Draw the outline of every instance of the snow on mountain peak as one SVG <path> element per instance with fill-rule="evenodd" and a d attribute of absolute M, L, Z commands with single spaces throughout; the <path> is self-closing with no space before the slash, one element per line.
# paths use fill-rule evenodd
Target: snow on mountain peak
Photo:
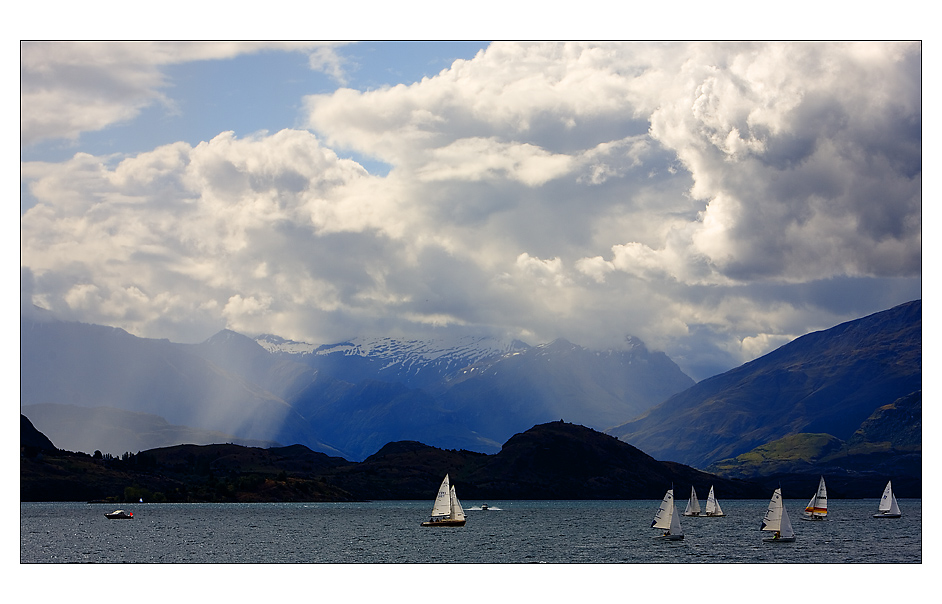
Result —
<path fill-rule="evenodd" d="M 342 342 L 326 345 L 319 345 L 291 340 L 270 334 L 264 334 L 255 338 L 256 342 L 271 353 L 310 354 L 321 356 L 337 354 L 367 357 L 382 360 L 397 360 L 410 359 L 427 362 L 434 361 L 444 357 L 454 357 L 478 360 L 525 349 L 530 346 L 518 340 L 493 338 L 484 336 L 439 337 L 426 339 L 398 339 L 390 337 L 358 337 Z"/>
<path fill-rule="evenodd" d="M 271 353 L 283 352 L 293 354 L 309 354 L 318 347 L 312 344 L 290 340 L 271 334 L 263 334 L 255 338 L 256 342 Z"/>
<path fill-rule="evenodd" d="M 313 354 L 322 355 L 340 353 L 348 355 L 366 356 L 377 359 L 399 360 L 408 358 L 426 362 L 434 361 L 444 357 L 453 357 L 478 359 L 500 355 L 527 347 L 527 345 L 517 340 L 504 340 L 480 336 L 461 336 L 454 338 L 440 337 L 421 340 L 416 339 L 402 340 L 389 337 L 374 338 L 358 337 L 346 342 L 318 347 Z"/>

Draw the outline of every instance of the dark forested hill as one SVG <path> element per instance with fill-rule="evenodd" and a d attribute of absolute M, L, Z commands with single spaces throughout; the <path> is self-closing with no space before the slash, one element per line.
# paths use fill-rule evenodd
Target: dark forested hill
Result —
<path fill-rule="evenodd" d="M 31 451 L 33 455 L 38 452 L 54 452 L 58 449 L 47 436 L 35 428 L 26 416 L 21 415 L 20 440 L 20 446 Z"/>
<path fill-rule="evenodd" d="M 499 454 L 489 455 L 460 450 L 443 450 L 414 441 L 392 442 L 359 464 L 312 451 L 301 445 L 264 449 L 234 445 L 186 445 L 150 450 L 117 458 L 46 452 L 40 455 L 21 449 L 21 500 L 76 500 L 105 499 L 113 501 L 279 501 L 340 501 L 360 499 L 431 499 L 446 472 L 465 499 L 658 499 L 672 484 L 679 493 L 689 490 L 691 485 L 706 492 L 712 484 L 723 498 L 764 497 L 765 489 L 746 481 L 721 478 L 678 464 L 660 462 L 610 436 L 579 425 L 556 422 L 535 426 L 507 441 Z"/>

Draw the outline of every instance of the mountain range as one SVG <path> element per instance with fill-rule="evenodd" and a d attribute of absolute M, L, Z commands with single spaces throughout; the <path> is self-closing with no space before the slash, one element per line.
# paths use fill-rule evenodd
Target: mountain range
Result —
<path fill-rule="evenodd" d="M 188 442 L 204 442 L 209 431 L 230 442 L 267 441 L 277 444 L 300 444 L 333 455 L 360 461 L 391 441 L 416 440 L 430 445 L 494 453 L 508 437 L 539 423 L 564 418 L 601 430 L 633 416 L 694 383 L 664 353 L 650 352 L 637 338 L 627 338 L 621 350 L 593 351 L 562 340 L 536 346 L 484 338 L 429 342 L 361 339 L 329 346 L 314 346 L 266 335 L 254 339 L 225 329 L 200 344 L 181 344 L 137 337 L 112 327 L 21 317 L 21 407 L 44 433 L 63 435 L 76 451 L 102 450 L 116 454 L 139 449 L 107 450 L 101 448 L 135 440 L 126 438 L 131 418 L 115 415 L 110 437 L 98 418 L 112 409 L 158 416 L 182 435 L 189 428 Z M 50 413 L 50 404 L 77 407 L 61 414 Z"/>
<path fill-rule="evenodd" d="M 671 397 L 628 422 L 611 429 L 607 432 L 659 458 L 702 467 L 739 455 L 782 438 L 807 433 L 822 433 L 842 441 L 850 439 L 879 408 L 921 391 L 921 299 L 821 331 L 810 333 L 742 366 L 703 381 Z"/>
<path fill-rule="evenodd" d="M 489 337 L 461 336 L 454 338 L 435 337 L 421 340 L 403 340 L 386 337 L 380 338 L 360 337 L 336 344 L 319 346 L 285 339 L 271 334 L 264 334 L 253 339 L 275 357 L 300 362 L 340 380 L 353 383 L 369 380 L 401 383 L 411 388 L 440 388 L 439 383 L 478 363 L 491 361 L 506 355 L 527 350 L 530 346 L 519 340 L 503 340 Z"/>
<path fill-rule="evenodd" d="M 42 431 L 75 451 L 120 453 L 178 444 L 220 442 L 274 447 L 297 443 L 331 456 L 361 462 L 392 442 L 414 441 L 430 447 L 496 454 L 508 440 L 534 426 L 562 419 L 606 432 L 658 459 L 706 469 L 733 478 L 761 479 L 816 472 L 820 468 L 859 475 L 877 467 L 921 481 L 921 300 L 800 337 L 761 358 L 695 384 L 663 353 L 649 351 L 641 340 L 628 337 L 619 350 L 590 350 L 563 340 L 535 346 L 486 338 L 419 341 L 359 338 L 325 347 L 266 335 L 251 338 L 227 329 L 196 345 L 135 337 L 117 328 L 21 317 L 21 410 Z"/>
<path fill-rule="evenodd" d="M 21 406 L 46 403 L 72 405 L 83 408 L 108 407 L 160 416 L 171 424 L 221 432 L 252 440 L 309 443 L 315 447 L 321 446 L 310 426 L 287 402 L 236 373 L 226 371 L 182 345 L 165 340 L 138 338 L 120 329 L 79 323 L 56 321 L 34 321 L 23 318 L 21 322 Z M 88 452 L 101 448 L 92 441 L 84 441 L 80 449 Z M 60 420 L 67 427 L 54 429 L 41 425 L 40 430 L 54 432 L 69 429 L 70 421 Z"/>

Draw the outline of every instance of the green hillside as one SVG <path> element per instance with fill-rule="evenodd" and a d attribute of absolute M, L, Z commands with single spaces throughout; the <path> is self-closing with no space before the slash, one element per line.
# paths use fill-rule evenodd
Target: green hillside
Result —
<path fill-rule="evenodd" d="M 826 434 L 847 442 L 877 407 L 921 389 L 921 301 L 918 300 L 822 331 L 805 335 L 756 360 L 702 382 L 674 396 L 630 422 L 607 431 L 660 459 L 672 460 L 698 467 L 735 457 L 782 438 L 804 433 Z"/>

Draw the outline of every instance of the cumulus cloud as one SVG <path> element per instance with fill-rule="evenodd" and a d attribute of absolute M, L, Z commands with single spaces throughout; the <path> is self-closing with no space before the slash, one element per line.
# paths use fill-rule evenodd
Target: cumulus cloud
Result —
<path fill-rule="evenodd" d="M 651 124 L 644 146 L 659 144 L 673 153 L 692 179 L 687 207 L 698 212 L 684 242 L 663 240 L 642 259 L 636 241 L 619 243 L 612 260 L 622 271 L 653 270 L 655 258 L 661 273 L 701 280 L 704 259 L 716 280 L 757 278 L 803 280 L 841 274 L 918 274 L 919 265 L 920 165 L 919 45 L 807 44 L 580 45 L 513 45 L 494 45 L 473 61 L 458 63 L 439 77 L 413 85 L 363 93 L 352 91 L 308 98 L 311 126 L 335 143 L 354 146 L 425 179 L 477 179 L 489 176 L 539 185 L 568 173 L 593 151 L 618 139 L 599 140 L 569 155 L 551 152 L 569 132 L 601 134 L 593 124 L 616 124 L 627 130 L 640 114 Z M 596 184 L 639 163 L 639 152 L 607 162 L 595 161 L 580 179 Z M 639 263 L 622 262 L 625 250 L 633 250 Z M 882 92 L 889 89 L 905 93 L 901 99 Z M 651 165 L 653 170 L 670 171 L 673 165 Z"/>
<path fill-rule="evenodd" d="M 331 307 L 334 290 L 329 278 L 318 278 L 318 258 L 309 256 L 317 231 L 367 229 L 370 220 L 348 221 L 325 211 L 337 189 L 368 177 L 360 166 L 320 147 L 311 133 L 286 131 L 269 136 L 236 140 L 229 132 L 194 147 L 180 142 L 110 164 L 104 159 L 80 154 L 61 164 L 25 164 L 24 171 L 34 179 L 32 191 L 40 202 L 22 216 L 23 253 L 38 282 L 68 274 L 67 283 L 57 287 L 50 283 L 50 306 L 67 316 L 95 311 L 89 318 L 108 323 L 110 314 L 141 329 L 158 317 L 217 314 L 231 325 L 239 325 L 238 317 L 273 312 L 273 294 Z"/>
<path fill-rule="evenodd" d="M 420 181 L 430 182 L 439 181 L 515 180 L 532 187 L 541 185 L 570 171 L 572 157 L 562 154 L 552 154 L 534 145 L 498 142 L 492 139 L 466 138 L 454 142 L 443 148 L 431 150 L 429 161 L 415 172 Z"/>
<path fill-rule="evenodd" d="M 347 62 L 337 51 L 337 46 L 333 45 L 316 47 L 309 55 L 309 65 L 312 70 L 326 73 L 339 83 L 343 85 L 347 83 L 347 78 L 345 66 Z"/>
<path fill-rule="evenodd" d="M 798 335 L 919 296 L 921 261 L 921 50 L 918 44 L 852 43 L 844 44 L 497 44 L 420 82 L 366 91 L 345 88 L 304 98 L 306 130 L 290 130 L 239 138 L 228 132 L 194 147 L 182 142 L 130 157 L 97 157 L 80 153 L 62 163 L 26 162 L 21 171 L 38 203 L 22 216 L 22 264 L 31 277 L 31 300 L 66 317 L 118 325 L 143 335 L 204 337 L 222 326 L 324 343 L 359 333 L 408 333 L 421 329 L 486 329 L 536 342 L 562 336 L 587 345 L 617 345 L 629 333 L 668 353 L 697 379 L 748 360 Z M 76 62 L 129 85 L 126 96 L 108 95 L 129 116 L 143 103 L 162 102 L 160 65 L 172 60 L 195 60 L 207 51 L 193 47 L 185 57 L 107 63 L 85 56 Z M 75 116 L 29 136 L 68 136 L 96 126 Z M 379 159 L 392 166 L 387 176 L 373 176 L 339 150 Z M 54 90 L 69 89 L 59 50 L 48 63 Z M 343 68 L 342 56 L 323 49 L 311 61 L 326 71 Z M 42 73 L 45 63 L 30 49 L 30 73 Z M 24 87 L 24 99 L 41 87 Z"/>
<path fill-rule="evenodd" d="M 26 146 L 47 139 L 76 140 L 82 132 L 99 130 L 116 123 L 125 122 L 137 116 L 143 108 L 156 103 L 162 104 L 170 111 L 175 111 L 175 102 L 165 91 L 170 83 L 162 68 L 169 65 L 200 60 L 229 59 L 242 54 L 273 50 L 295 49 L 301 51 L 311 49 L 311 67 L 342 79 L 342 69 L 332 48 L 317 44 L 196 42 L 172 43 L 149 42 L 21 42 L 21 140 Z"/>

